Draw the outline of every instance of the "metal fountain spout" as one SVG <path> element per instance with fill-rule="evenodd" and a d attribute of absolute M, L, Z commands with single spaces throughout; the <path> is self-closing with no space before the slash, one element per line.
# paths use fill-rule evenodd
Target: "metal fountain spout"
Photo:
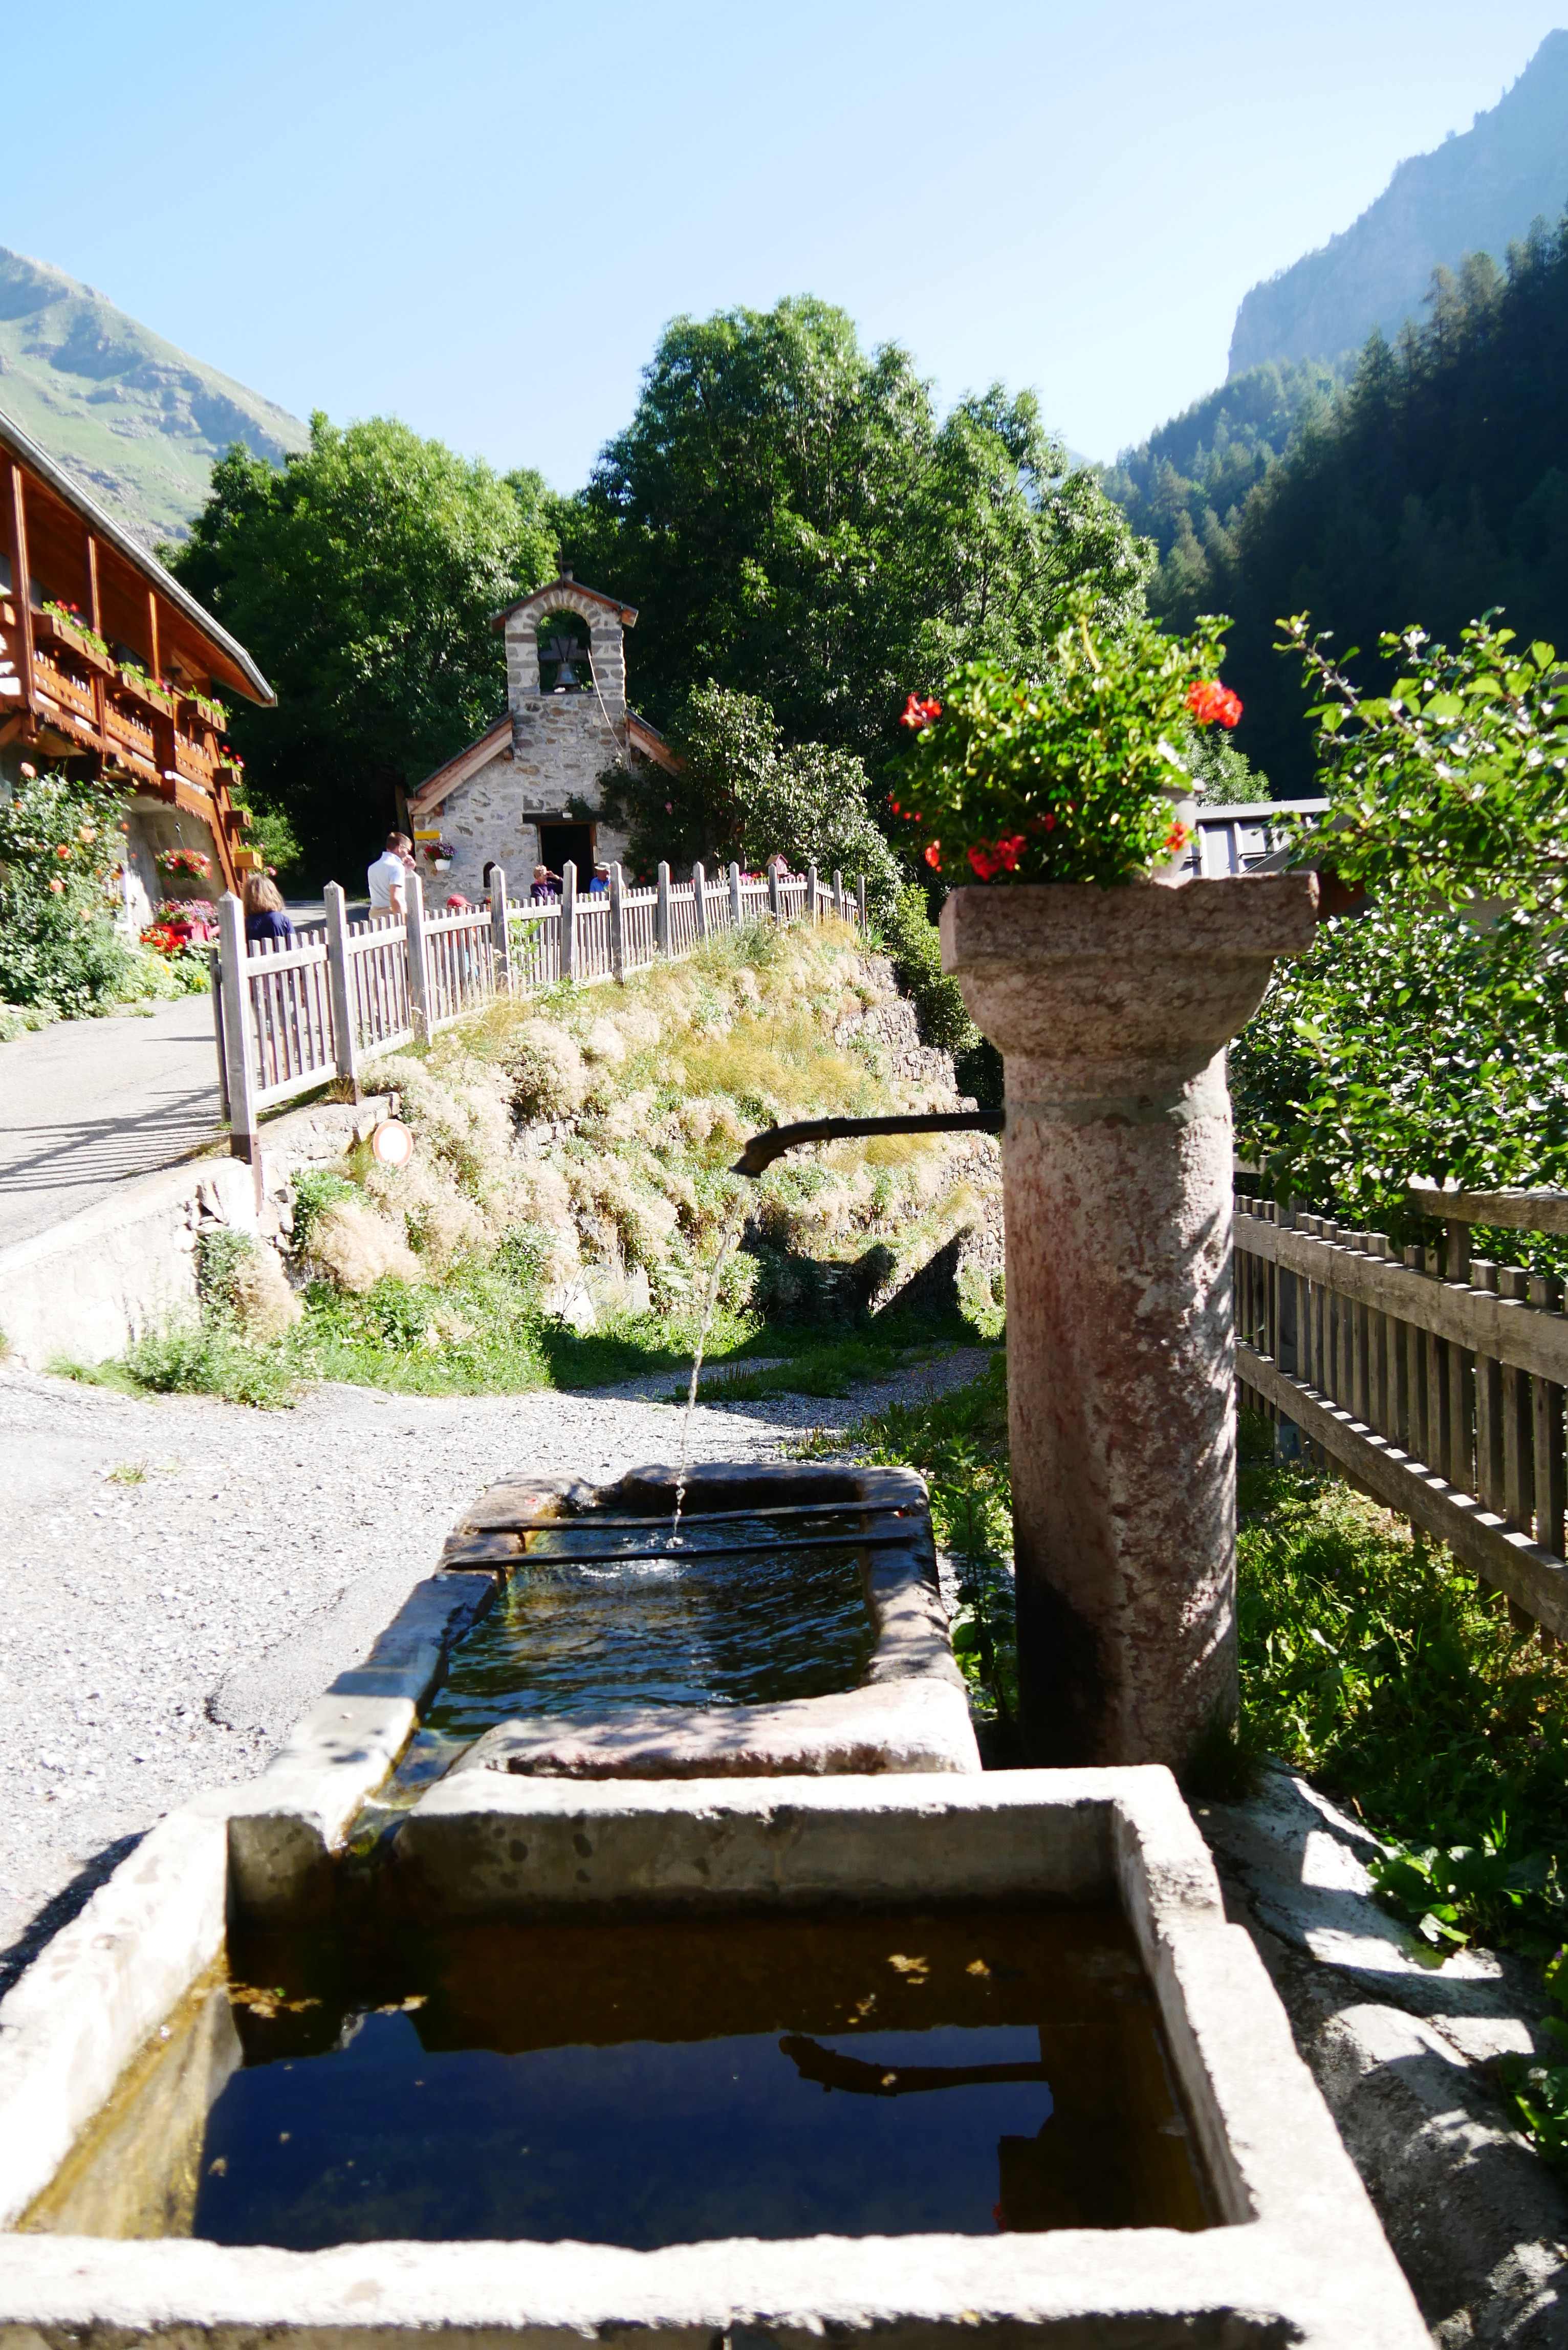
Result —
<path fill-rule="evenodd" d="M 760 1177 L 775 1159 L 795 1147 L 808 1143 L 895 1134 L 929 1134 L 961 1131 L 978 1131 L 1000 1135 L 1003 1127 L 1002 1111 L 979 1110 L 969 1112 L 939 1112 L 864 1118 L 833 1118 L 794 1123 L 765 1129 L 751 1137 L 731 1171 L 753 1178 Z"/>

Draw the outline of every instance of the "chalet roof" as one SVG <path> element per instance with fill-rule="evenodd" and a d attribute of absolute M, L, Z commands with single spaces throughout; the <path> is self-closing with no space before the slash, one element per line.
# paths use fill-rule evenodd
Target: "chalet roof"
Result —
<path fill-rule="evenodd" d="M 275 706 L 277 696 L 250 655 L 171 575 L 31 438 L 15 420 L 0 409 L 0 447 L 43 481 L 53 493 L 78 515 L 88 528 L 140 572 L 152 588 L 213 644 L 218 645 L 241 673 L 255 701 Z"/>
<path fill-rule="evenodd" d="M 409 796 L 410 815 L 416 818 L 435 813 L 451 793 L 495 757 L 511 753 L 513 721 L 508 712 L 478 738 L 427 775 Z M 628 744 L 668 772 L 678 772 L 680 764 L 658 730 L 633 712 L 628 712 Z"/>
<path fill-rule="evenodd" d="M 624 604 L 619 598 L 609 597 L 576 580 L 568 567 L 547 584 L 515 600 L 494 616 L 491 623 L 493 629 L 501 630 L 511 615 L 529 606 L 547 607 L 550 599 L 566 590 L 615 614 L 623 627 L 635 627 L 638 616 L 637 608 Z"/>

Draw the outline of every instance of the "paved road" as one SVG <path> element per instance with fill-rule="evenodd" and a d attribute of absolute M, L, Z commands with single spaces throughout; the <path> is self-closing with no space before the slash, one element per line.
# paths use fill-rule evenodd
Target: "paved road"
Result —
<path fill-rule="evenodd" d="M 61 1023 L 0 1046 L 0 1247 L 20 1241 L 96 1202 L 125 1177 L 142 1175 L 187 1156 L 215 1133 L 220 1117 L 210 998 L 201 994 L 158 1006 L 151 1017 L 129 1016 Z"/>

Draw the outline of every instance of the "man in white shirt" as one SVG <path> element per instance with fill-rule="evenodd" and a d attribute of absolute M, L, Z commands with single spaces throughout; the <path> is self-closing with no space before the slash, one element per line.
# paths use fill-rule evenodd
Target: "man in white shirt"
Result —
<path fill-rule="evenodd" d="M 382 855 L 369 867 L 367 875 L 371 914 L 389 914 L 394 919 L 402 919 L 406 909 L 405 882 L 408 869 L 403 860 L 405 853 L 411 854 L 411 844 L 407 836 L 395 832 L 389 836 Z"/>

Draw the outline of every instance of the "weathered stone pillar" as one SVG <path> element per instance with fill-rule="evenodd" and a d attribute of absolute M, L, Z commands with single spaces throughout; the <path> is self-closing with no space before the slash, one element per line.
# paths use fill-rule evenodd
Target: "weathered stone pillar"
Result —
<path fill-rule="evenodd" d="M 1004 1188 L 1010 1413 L 1023 1727 L 1030 1760 L 1048 1763 L 1184 1763 L 1209 1723 L 1231 1718 L 1237 1703 L 1231 1114 L 1222 1049 L 1261 1000 L 1274 958 L 1303 952 L 1314 934 L 1316 879 L 1291 875 L 1103 889 L 1087 885 L 964 888 L 949 897 L 940 921 L 943 968 L 956 977 L 972 1017 L 1005 1056 Z"/>

